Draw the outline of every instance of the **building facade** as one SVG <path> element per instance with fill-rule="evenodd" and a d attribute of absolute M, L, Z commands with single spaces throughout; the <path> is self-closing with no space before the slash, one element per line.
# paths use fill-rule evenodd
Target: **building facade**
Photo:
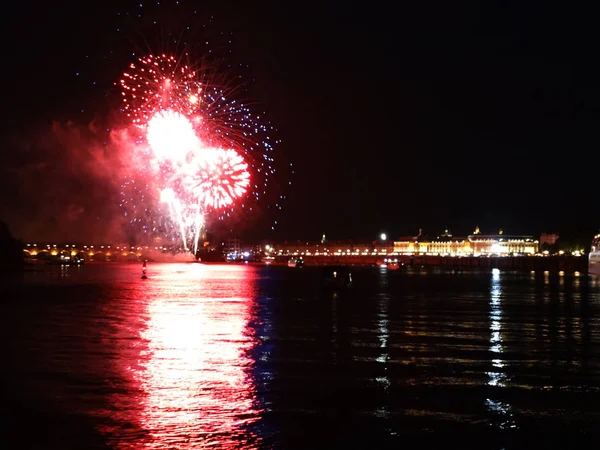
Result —
<path fill-rule="evenodd" d="M 463 238 L 444 236 L 434 239 L 427 239 L 418 237 L 411 239 L 405 239 L 394 242 L 393 254 L 419 255 L 456 256 L 524 256 L 538 253 L 539 242 L 530 236 L 509 236 L 502 234 L 487 235 L 479 234 L 473 234 Z"/>
<path fill-rule="evenodd" d="M 370 243 L 342 242 L 286 242 L 271 246 L 271 256 L 380 256 L 403 255 L 427 255 L 460 257 L 461 256 L 524 256 L 538 254 L 539 241 L 530 236 L 504 235 L 501 230 L 498 234 L 481 234 L 477 228 L 474 233 L 465 237 L 454 237 L 447 231 L 439 237 L 429 238 L 420 233 L 416 236 L 403 237 L 395 241 L 374 241 Z"/>

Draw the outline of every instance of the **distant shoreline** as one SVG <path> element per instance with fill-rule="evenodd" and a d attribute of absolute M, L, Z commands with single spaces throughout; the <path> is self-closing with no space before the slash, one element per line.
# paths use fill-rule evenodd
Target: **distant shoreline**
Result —
<path fill-rule="evenodd" d="M 462 272 L 497 269 L 507 271 L 527 272 L 536 271 L 546 271 L 554 273 L 563 272 L 588 274 L 587 258 L 566 256 L 554 257 L 513 257 L 485 258 L 467 257 L 463 258 L 453 257 L 423 257 L 406 258 L 382 259 L 343 257 L 339 258 L 317 257 L 303 257 L 304 267 L 325 267 L 344 266 L 360 268 L 376 267 L 391 271 L 400 271 L 419 268 L 436 268 Z M 214 265 L 239 265 L 285 267 L 291 270 L 301 270 L 301 268 L 289 267 L 286 260 L 270 261 L 235 262 L 213 261 L 155 261 L 147 260 L 147 264 L 191 264 Z M 0 270 L 4 272 L 11 272 L 24 271 L 29 272 L 42 271 L 37 266 L 46 265 L 44 260 L 28 260 L 21 266 L 17 266 Z M 137 265 L 143 261 L 118 261 L 87 261 L 81 267 L 92 265 L 118 264 Z"/>

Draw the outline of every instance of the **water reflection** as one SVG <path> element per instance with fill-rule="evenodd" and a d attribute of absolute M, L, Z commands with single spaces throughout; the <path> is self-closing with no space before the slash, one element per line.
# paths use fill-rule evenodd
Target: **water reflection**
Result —
<path fill-rule="evenodd" d="M 142 427 L 148 430 L 151 436 L 152 447 L 169 447 L 207 445 L 216 445 L 220 448 L 245 446 L 250 443 L 239 441 L 243 437 L 247 441 L 244 428 L 257 419 L 257 412 L 254 408 L 255 389 L 247 372 L 252 363 L 247 353 L 253 345 L 252 339 L 244 332 L 250 317 L 250 306 L 253 300 L 253 279 L 250 268 L 240 266 L 218 267 L 189 265 L 176 273 L 165 267 L 163 272 L 154 276 L 145 293 L 148 297 L 146 305 L 147 327 L 139 337 L 148 344 L 141 356 L 141 363 L 132 366 L 133 374 L 144 394 L 140 420 Z"/>
<path fill-rule="evenodd" d="M 331 333 L 332 337 L 331 341 L 332 345 L 332 355 L 334 364 L 338 364 L 338 355 L 340 343 L 339 342 L 338 322 L 339 320 L 338 314 L 339 302 L 339 295 L 337 291 L 332 292 L 331 309 Z"/>
<path fill-rule="evenodd" d="M 492 354 L 492 364 L 493 370 L 487 373 L 489 379 L 487 385 L 497 388 L 503 388 L 509 380 L 505 370 L 505 362 L 503 358 L 504 350 L 502 332 L 502 294 L 501 277 L 499 269 L 493 269 L 490 294 L 490 345 L 489 349 Z M 497 425 L 501 428 L 513 428 L 517 426 L 512 418 L 511 406 L 509 404 L 496 399 L 486 398 L 486 408 L 500 417 L 500 421 Z"/>
<path fill-rule="evenodd" d="M 378 296 L 377 305 L 377 324 L 378 336 L 381 352 L 380 356 L 376 359 L 379 363 L 386 363 L 389 359 L 389 355 L 387 350 L 389 334 L 389 306 L 390 296 L 388 290 L 388 274 L 387 270 L 382 270 L 380 274 L 380 288 L 381 290 Z"/>
<path fill-rule="evenodd" d="M 61 278 L 61 267 L 48 265 L 44 272 L 28 273 L 14 288 L 2 287 L 0 346 L 6 370 L 2 371 L 5 440 L 18 442 L 16 448 L 199 448 L 211 445 L 216 448 L 293 448 L 374 446 L 396 448 L 415 436 L 421 440 L 426 434 L 476 436 L 480 443 L 533 437 L 543 449 L 560 433 L 596 432 L 598 423 L 597 400 L 600 372 L 597 343 L 600 335 L 600 293 L 585 274 L 574 279 L 567 273 L 562 288 L 556 272 L 548 276 L 494 271 L 416 272 L 356 270 L 355 288 L 331 293 L 320 290 L 320 270 L 268 267 L 180 265 L 148 265 L 149 280 L 140 280 L 141 265 L 89 264 Z M 36 439 L 38 445 L 27 445 L 26 439 Z M 405 434 L 399 443 L 393 435 Z"/>
<path fill-rule="evenodd" d="M 390 300 L 388 280 L 388 271 L 384 268 L 380 273 L 380 291 L 377 300 L 377 311 L 376 316 L 377 320 L 376 327 L 379 344 L 379 355 L 376 359 L 377 362 L 383 365 L 383 372 L 376 378 L 376 383 L 386 391 L 389 390 L 391 383 L 388 374 L 388 363 L 390 358 L 388 346 L 388 340 L 390 336 L 389 325 L 389 306 Z M 387 404 L 383 404 L 375 411 L 375 415 L 381 417 L 388 417 L 390 412 Z"/>

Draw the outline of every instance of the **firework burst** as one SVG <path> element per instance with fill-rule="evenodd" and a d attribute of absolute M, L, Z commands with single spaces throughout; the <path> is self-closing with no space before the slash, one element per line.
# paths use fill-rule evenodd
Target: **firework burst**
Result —
<path fill-rule="evenodd" d="M 133 10 L 122 10 L 117 14 L 121 19 L 117 32 L 133 43 L 133 47 L 120 46 L 106 51 L 97 59 L 87 55 L 78 76 L 88 76 L 90 82 L 105 87 L 104 80 L 98 80 L 98 70 L 104 70 L 109 66 L 126 68 L 121 74 L 115 73 L 106 80 L 117 87 L 111 105 L 120 108 L 121 118 L 106 124 L 110 127 L 126 131 L 129 140 L 126 146 L 112 143 L 122 155 L 127 174 L 121 181 L 121 207 L 131 226 L 128 231 L 131 240 L 148 242 L 157 237 L 189 242 L 199 223 L 224 230 L 240 219 L 259 214 L 262 219 L 273 219 L 285 198 L 280 190 L 291 169 L 274 159 L 274 151 L 278 144 L 277 131 L 268 121 L 265 113 L 246 101 L 248 83 L 251 79 L 250 66 L 235 58 L 239 53 L 233 44 L 233 33 L 220 30 L 216 21 L 197 12 L 193 3 L 166 0 L 152 5 L 141 4 Z"/>
<path fill-rule="evenodd" d="M 196 134 L 190 120 L 180 113 L 169 109 L 158 111 L 151 117 L 146 126 L 146 139 L 155 158 L 160 162 L 170 162 L 177 165 L 184 164 L 190 154 L 202 146 L 202 144 Z"/>
<path fill-rule="evenodd" d="M 231 149 L 226 150 L 217 148 L 204 148 L 194 160 L 186 168 L 186 172 L 183 179 L 183 183 L 187 190 L 198 203 L 204 211 L 223 208 L 233 204 L 235 200 L 242 197 L 247 191 L 250 181 L 250 177 L 247 164 L 240 155 Z"/>
<path fill-rule="evenodd" d="M 163 56 L 140 58 L 141 68 L 135 73 L 126 73 L 121 80 L 122 96 L 126 106 L 124 110 L 136 128 L 140 130 L 142 144 L 146 143 L 151 152 L 149 163 L 161 194 L 161 202 L 168 204 L 171 220 L 177 225 L 185 249 L 191 235 L 196 252 L 199 233 L 206 213 L 233 207 L 234 201 L 242 197 L 248 190 L 250 176 L 245 158 L 232 149 L 227 150 L 210 146 L 217 141 L 233 141 L 228 132 L 221 133 L 217 102 L 210 94 L 215 88 L 209 89 L 206 102 L 201 96 L 202 84 L 193 77 L 197 75 L 186 66 L 178 66 L 176 58 Z M 234 124 L 233 108 L 229 108 L 228 116 Z M 239 146 L 243 148 L 246 143 L 244 139 Z M 221 102 L 226 101 L 221 92 Z M 225 120 L 225 126 L 233 127 Z M 243 121 L 244 115 L 238 118 Z M 130 70 L 138 66 L 132 65 Z"/>
<path fill-rule="evenodd" d="M 197 73 L 173 56 L 162 55 L 140 57 L 137 62 L 130 65 L 128 71 L 124 73 L 120 81 L 122 91 L 123 109 L 127 116 L 136 124 L 145 124 L 152 118 L 157 111 L 170 110 L 188 117 L 193 116 L 197 113 L 202 93 L 202 85 L 198 81 Z"/>
<path fill-rule="evenodd" d="M 157 189 L 166 194 L 163 199 L 169 206 L 170 217 L 181 233 L 183 243 L 187 242 L 189 234 L 198 236 L 198 223 L 205 223 L 205 214 L 222 219 L 233 211 L 237 200 L 250 193 L 253 200 L 258 201 L 267 191 L 269 175 L 274 174 L 271 139 L 268 126 L 262 123 L 262 116 L 254 113 L 239 100 L 226 96 L 234 91 L 215 81 L 224 79 L 223 75 L 208 75 L 208 71 L 192 70 L 189 64 L 179 63 L 180 59 L 163 54 L 141 58 L 123 75 L 120 82 L 123 110 L 135 128 L 139 130 L 139 143 L 148 147 L 151 154 L 148 164 L 152 169 Z M 245 201 L 241 206 L 252 212 L 252 204 Z M 251 171 L 256 182 L 250 186 Z M 213 82 L 201 81 L 202 77 Z M 197 231 L 186 231 L 191 227 Z"/>

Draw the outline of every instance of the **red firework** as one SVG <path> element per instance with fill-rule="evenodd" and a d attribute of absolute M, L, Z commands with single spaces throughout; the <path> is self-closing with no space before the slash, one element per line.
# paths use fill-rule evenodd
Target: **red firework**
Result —
<path fill-rule="evenodd" d="M 231 149 L 209 148 L 205 147 L 200 150 L 192 162 L 187 166 L 183 181 L 187 191 L 191 193 L 193 199 L 197 201 L 199 205 L 205 209 L 219 209 L 232 204 L 234 200 L 244 195 L 249 187 L 250 177 L 247 164 L 237 152 Z"/>
<path fill-rule="evenodd" d="M 198 80 L 196 72 L 192 70 L 173 56 L 164 55 L 152 55 L 141 58 L 135 63 L 130 64 L 129 70 L 124 73 L 120 81 L 123 99 L 123 109 L 135 124 L 144 125 L 157 112 L 161 110 L 172 110 L 187 117 L 191 117 L 197 114 L 203 92 L 202 85 Z"/>

